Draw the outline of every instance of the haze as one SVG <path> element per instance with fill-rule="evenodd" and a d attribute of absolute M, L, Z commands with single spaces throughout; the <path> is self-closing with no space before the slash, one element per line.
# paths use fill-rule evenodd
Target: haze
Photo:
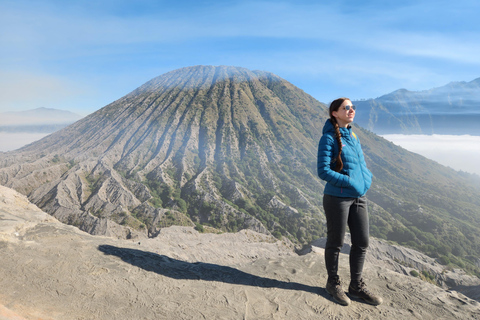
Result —
<path fill-rule="evenodd" d="M 443 165 L 448 166 L 458 171 L 463 171 L 480 175 L 480 168 L 477 163 L 480 159 L 480 136 L 472 136 L 464 135 L 460 136 L 448 135 L 411 135 L 394 134 L 390 135 L 383 135 L 384 138 L 408 150 L 419 154 L 437 162 Z M 17 149 L 27 144 L 40 139 L 48 134 L 42 133 L 12 133 L 0 132 L 0 151 L 9 151 Z"/>
<path fill-rule="evenodd" d="M 390 135 L 383 135 L 384 138 L 408 150 L 419 154 L 435 161 L 443 165 L 448 166 L 458 171 L 463 171 L 480 175 L 480 168 L 478 164 L 480 160 L 480 136 L 458 135 L 412 135 L 392 134 Z"/>

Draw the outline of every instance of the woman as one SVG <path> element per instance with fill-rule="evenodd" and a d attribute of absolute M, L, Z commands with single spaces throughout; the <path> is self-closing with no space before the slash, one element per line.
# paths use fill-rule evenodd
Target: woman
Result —
<path fill-rule="evenodd" d="M 355 116 L 355 107 L 348 98 L 340 98 L 335 100 L 330 104 L 329 111 L 330 118 L 325 123 L 319 144 L 317 164 L 318 174 L 321 179 L 326 181 L 323 200 L 323 204 L 327 222 L 327 241 L 325 249 L 325 260 L 328 276 L 326 290 L 339 303 L 343 305 L 349 305 L 351 301 L 343 290 L 338 274 L 338 261 L 340 251 L 343 245 L 347 224 L 350 230 L 352 243 L 349 259 L 351 279 L 348 291 L 352 297 L 361 298 L 366 302 L 375 305 L 382 304 L 382 299 L 367 290 L 362 274 L 366 251 L 369 243 L 369 220 L 365 195 L 371 184 L 372 176 L 366 165 L 360 143 L 350 125 L 353 121 Z"/>

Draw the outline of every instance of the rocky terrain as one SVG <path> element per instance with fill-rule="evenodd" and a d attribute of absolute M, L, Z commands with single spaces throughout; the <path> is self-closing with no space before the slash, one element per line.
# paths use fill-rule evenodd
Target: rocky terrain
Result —
<path fill-rule="evenodd" d="M 478 319 L 480 315 L 480 303 L 456 291 L 446 290 L 415 277 L 390 270 L 380 263 L 369 260 L 364 271 L 371 288 L 384 297 L 384 303 L 376 308 L 356 300 L 347 308 L 336 304 L 324 290 L 326 278 L 322 249 L 316 246 L 308 253 L 297 255 L 289 245 L 270 236 L 249 230 L 233 233 L 199 233 L 192 228 L 176 226 L 162 229 L 156 238 L 129 240 L 87 234 L 74 227 L 63 224 L 30 203 L 25 196 L 5 187 L 0 187 L 0 251 L 3 258 L 0 264 L 0 320 L 39 319 L 48 320 L 91 319 Z M 348 280 L 348 256 L 341 254 L 340 274 Z M 396 247 L 387 251 L 400 256 L 401 248 Z M 388 254 L 383 256 L 384 263 L 390 260 Z M 403 254 L 410 255 L 407 249 Z"/>
<path fill-rule="evenodd" d="M 466 295 L 475 300 L 480 301 L 480 278 L 466 274 L 464 270 L 457 268 L 450 268 L 440 264 L 434 259 L 412 249 L 388 243 L 378 239 L 372 238 L 370 242 L 368 255 L 366 259 L 370 264 L 378 266 L 406 275 L 416 274 L 425 280 L 435 284 L 447 290 L 451 289 L 461 292 Z M 326 238 L 321 238 L 312 242 L 310 246 L 299 253 L 301 254 L 322 251 L 326 243 Z M 351 242 L 349 233 L 345 239 L 345 244 L 341 252 L 349 255 Z"/>

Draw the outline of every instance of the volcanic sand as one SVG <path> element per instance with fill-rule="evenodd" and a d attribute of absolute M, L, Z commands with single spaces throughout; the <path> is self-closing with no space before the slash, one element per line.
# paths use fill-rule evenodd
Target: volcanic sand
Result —
<path fill-rule="evenodd" d="M 384 297 L 384 303 L 376 308 L 355 299 L 349 307 L 339 306 L 325 291 L 326 274 L 322 249 L 299 257 L 286 243 L 265 235 L 246 230 L 236 233 L 199 233 L 190 227 L 171 227 L 162 230 L 158 237 L 151 239 L 121 240 L 105 237 L 93 236 L 61 223 L 28 202 L 27 198 L 10 189 L 0 186 L 0 251 L 2 258 L 0 265 L 0 319 L 60 319 L 258 319 L 480 319 L 480 303 L 454 291 L 447 291 L 414 277 L 407 276 L 367 263 L 364 274 L 370 289 Z M 342 254 L 340 258 L 340 276 L 348 281 L 348 256 Z"/>

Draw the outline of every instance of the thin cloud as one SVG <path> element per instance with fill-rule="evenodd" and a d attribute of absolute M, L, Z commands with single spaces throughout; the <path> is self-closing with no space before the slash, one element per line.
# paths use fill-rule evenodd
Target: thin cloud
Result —
<path fill-rule="evenodd" d="M 353 92 L 352 97 L 370 98 L 385 94 L 396 89 L 423 90 L 453 81 L 468 81 L 478 77 L 480 45 L 474 41 L 479 35 L 476 13 L 480 7 L 473 1 L 409 1 L 401 2 L 363 1 L 359 3 L 344 1 L 280 1 L 207 1 L 201 2 L 131 1 L 40 1 L 34 2 L 18 0 L 0 3 L 0 68 L 14 72 L 21 70 L 38 70 L 45 75 L 56 74 L 75 80 L 66 81 L 89 87 L 95 78 L 99 92 L 108 92 L 109 97 L 117 98 L 152 78 L 175 68 L 198 64 L 231 65 L 271 71 L 295 83 L 301 83 L 304 90 L 320 100 L 325 100 L 315 88 L 319 81 L 326 86 L 322 92 Z M 103 99 L 98 108 L 109 102 Z M 91 100 L 94 95 L 87 90 Z"/>
<path fill-rule="evenodd" d="M 473 36 L 471 28 L 457 29 L 453 34 L 439 34 L 419 31 L 402 32 L 399 24 L 413 14 L 418 14 L 424 7 L 412 6 L 376 9 L 372 7 L 368 11 L 345 11 L 337 4 L 297 4 L 286 2 L 242 2 L 225 5 L 212 5 L 198 8 L 199 11 L 169 16 L 160 11 L 139 16 L 117 16 L 106 13 L 100 17 L 84 10 L 74 11 L 68 6 L 63 10 L 41 2 L 30 11 L 24 6 L 5 7 L 2 16 L 3 24 L 13 26 L 16 34 L 5 34 L 3 40 L 10 44 L 40 46 L 53 45 L 65 49 L 80 47 L 129 45 L 147 43 L 163 43 L 192 40 L 200 38 L 251 37 L 308 39 L 332 41 L 336 43 L 345 42 L 358 46 L 381 50 L 393 51 L 399 54 L 417 55 L 453 59 L 464 58 L 469 62 L 478 62 L 472 59 L 472 55 L 478 52 L 478 47 L 462 41 Z M 425 21 L 432 21 L 426 15 L 422 14 Z M 391 23 L 389 19 L 394 19 L 398 24 Z"/>
<path fill-rule="evenodd" d="M 449 60 L 459 63 L 466 63 L 476 65 L 480 65 L 480 61 L 478 58 L 480 55 L 480 44 L 470 41 L 480 35 L 467 32 L 462 34 L 452 35 L 448 35 L 436 33 L 422 33 L 424 34 L 399 32 L 383 36 L 389 41 L 384 41 L 379 43 L 374 42 L 378 49 L 383 50 L 400 55 Z"/>

